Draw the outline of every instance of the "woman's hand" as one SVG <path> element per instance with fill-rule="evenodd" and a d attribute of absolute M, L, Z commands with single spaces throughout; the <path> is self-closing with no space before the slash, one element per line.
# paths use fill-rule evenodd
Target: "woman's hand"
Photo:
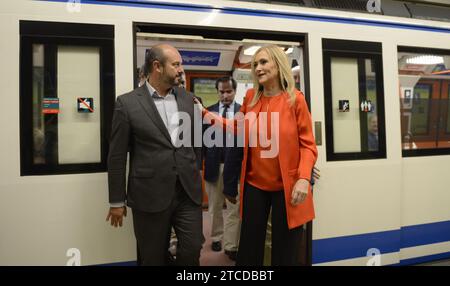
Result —
<path fill-rule="evenodd" d="M 194 104 L 202 113 L 202 115 L 205 111 L 205 108 L 201 102 L 200 102 L 198 98 L 194 96 L 193 98 Z"/>
<path fill-rule="evenodd" d="M 299 179 L 295 184 L 293 188 L 292 195 L 291 204 L 295 206 L 303 202 L 306 198 L 308 194 L 308 189 L 310 184 L 308 180 L 304 179 Z"/>

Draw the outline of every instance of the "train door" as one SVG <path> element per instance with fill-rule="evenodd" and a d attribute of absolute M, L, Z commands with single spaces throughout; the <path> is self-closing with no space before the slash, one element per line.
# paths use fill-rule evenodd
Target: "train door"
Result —
<path fill-rule="evenodd" d="M 406 264 L 417 263 L 444 257 L 449 250 L 445 242 L 449 239 L 439 234 L 448 228 L 447 223 L 449 216 L 448 205 L 441 203 L 450 201 L 448 189 L 449 180 L 448 173 L 448 155 L 450 151 L 449 87 L 450 83 L 450 51 L 430 48 L 398 46 L 398 64 L 402 142 L 402 180 L 400 264 Z"/>
<path fill-rule="evenodd" d="M 450 79 L 442 79 L 440 82 L 440 92 L 439 117 L 438 121 L 439 127 L 437 128 L 439 133 L 437 139 L 438 137 L 437 143 L 438 147 L 443 148 L 450 148 L 450 106 L 449 102 L 450 96 Z"/>
<path fill-rule="evenodd" d="M 387 178 L 391 181 L 395 180 L 392 174 L 399 169 L 386 159 L 386 138 L 382 44 L 378 42 L 358 41 L 342 39 L 322 38 L 320 41 L 322 50 L 315 57 L 311 46 L 311 60 L 317 62 L 318 56 L 322 57 L 323 74 L 316 74 L 315 81 L 323 76 L 324 146 L 319 147 L 319 160 L 322 177 L 318 182 L 314 198 L 317 203 L 313 245 L 313 265 L 363 265 L 367 263 L 368 250 L 384 252 L 383 248 L 375 243 L 379 230 L 384 228 L 384 222 L 390 223 L 397 210 L 397 206 L 391 201 L 387 202 L 382 198 L 391 196 L 394 185 L 379 187 L 381 182 Z M 320 122 L 315 122 L 315 126 L 320 126 Z M 381 205 L 385 206 L 381 213 L 380 209 Z M 316 141 L 319 133 L 316 128 Z"/>
<path fill-rule="evenodd" d="M 445 65 L 446 61 L 449 61 L 449 57 L 440 55 L 424 57 L 422 53 L 412 52 L 407 52 L 412 49 L 403 48 L 399 55 L 399 67 L 401 110 L 402 147 L 404 156 L 417 155 L 427 153 L 436 153 L 436 150 L 450 147 L 449 91 L 450 79 L 448 79 L 448 71 Z"/>
<path fill-rule="evenodd" d="M 271 43 L 276 44 L 283 48 L 291 62 L 291 66 L 295 77 L 297 88 L 303 91 L 309 105 L 309 87 L 308 68 L 304 61 L 306 36 L 299 34 L 227 29 L 226 31 L 217 28 L 209 27 L 178 26 L 141 23 L 134 23 L 135 53 L 135 67 L 137 71 L 144 64 L 145 51 L 155 44 L 164 42 L 175 46 L 181 53 L 186 76 L 185 88 L 201 98 L 205 107 L 218 102 L 217 92 L 215 86 L 216 79 L 225 76 L 232 76 L 237 82 L 237 89 L 235 101 L 241 104 L 245 95 L 246 90 L 253 86 L 250 70 L 252 55 L 259 47 Z M 301 265 L 311 265 L 311 254 L 312 222 L 303 228 L 305 229 L 301 245 Z M 204 206 L 207 206 L 207 196 L 204 191 Z M 136 85 L 138 81 L 136 72 L 135 77 Z"/>

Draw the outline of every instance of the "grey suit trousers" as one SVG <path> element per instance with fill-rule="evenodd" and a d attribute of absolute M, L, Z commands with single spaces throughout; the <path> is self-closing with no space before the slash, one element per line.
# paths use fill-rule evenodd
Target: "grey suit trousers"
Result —
<path fill-rule="evenodd" d="M 167 265 L 168 259 L 168 250 L 171 226 L 174 227 L 179 242 L 177 247 L 176 264 L 184 266 L 198 266 L 199 262 L 200 252 L 204 239 L 202 231 L 202 210 L 201 206 L 193 202 L 186 193 L 178 179 L 177 181 L 176 190 L 171 203 L 169 207 L 163 211 L 152 213 L 133 209 L 133 216 L 134 230 L 137 241 L 139 254 L 142 266 L 154 266 Z"/>

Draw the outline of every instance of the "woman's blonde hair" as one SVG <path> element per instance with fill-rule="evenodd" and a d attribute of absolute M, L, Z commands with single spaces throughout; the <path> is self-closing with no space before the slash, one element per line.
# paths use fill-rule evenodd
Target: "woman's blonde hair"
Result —
<path fill-rule="evenodd" d="M 274 61 L 278 69 L 279 81 L 281 89 L 288 94 L 290 104 L 294 106 L 296 97 L 295 92 L 295 83 L 291 68 L 287 57 L 283 50 L 277 45 L 268 45 L 260 48 L 256 51 L 252 58 L 251 65 L 251 70 L 253 78 L 254 88 L 256 92 L 249 106 L 253 106 L 257 103 L 263 92 L 263 86 L 260 85 L 256 76 L 255 67 L 254 62 L 256 57 L 261 51 L 265 51 L 268 55 L 270 59 Z"/>

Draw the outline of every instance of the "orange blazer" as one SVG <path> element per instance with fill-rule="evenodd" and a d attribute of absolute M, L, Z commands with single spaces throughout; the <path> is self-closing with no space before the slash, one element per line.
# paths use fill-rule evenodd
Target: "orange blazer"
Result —
<path fill-rule="evenodd" d="M 278 155 L 285 195 L 285 202 L 287 214 L 287 220 L 289 229 L 293 229 L 310 221 L 315 217 L 312 193 L 310 186 L 305 201 L 295 206 L 291 204 L 291 196 L 294 185 L 301 178 L 306 179 L 310 182 L 312 169 L 317 158 L 317 150 L 312 130 L 312 124 L 311 117 L 304 96 L 300 91 L 296 90 L 296 102 L 292 107 L 289 102 L 287 93 L 281 94 L 282 105 L 279 115 L 279 140 Z M 250 120 L 245 119 L 245 131 L 244 154 L 242 164 L 240 182 L 240 200 L 241 204 L 240 209 L 242 218 L 244 186 L 248 156 L 249 140 L 249 132 L 256 121 L 255 117 L 249 116 Z M 248 106 L 255 94 L 254 89 L 249 89 L 247 92 L 240 110 L 244 114 L 251 112 L 258 113 L 261 109 L 261 102 L 259 101 L 252 107 Z M 232 126 L 235 132 L 240 132 L 236 119 L 232 124 L 226 124 L 225 120 L 208 112 L 206 113 L 216 121 L 222 122 L 224 128 Z"/>

